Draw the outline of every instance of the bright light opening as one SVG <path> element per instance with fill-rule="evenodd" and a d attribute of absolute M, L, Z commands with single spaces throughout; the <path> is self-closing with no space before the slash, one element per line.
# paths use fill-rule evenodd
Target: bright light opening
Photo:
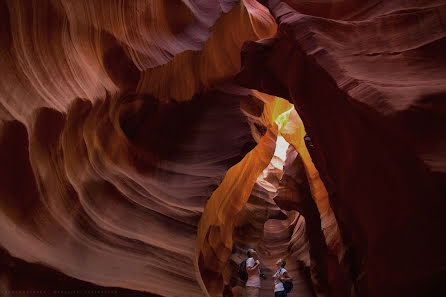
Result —
<path fill-rule="evenodd" d="M 280 135 L 280 131 L 287 125 L 291 111 L 295 108 L 292 104 L 288 109 L 284 111 L 279 114 L 280 110 L 283 110 L 284 105 L 288 106 L 289 103 L 284 100 L 278 98 L 274 105 L 272 109 L 272 118 L 273 122 L 277 124 L 279 129 L 279 134 L 276 141 L 276 145 L 274 155 L 270 163 L 264 170 L 257 179 L 257 183 L 263 187 L 271 192 L 277 191 L 276 186 L 267 181 L 269 175 L 273 173 L 278 174 L 277 169 L 281 172 L 278 177 L 280 179 L 283 173 L 283 169 L 287 156 L 287 152 L 290 144 L 286 141 L 284 137 Z"/>
<path fill-rule="evenodd" d="M 281 170 L 283 170 L 284 163 L 286 159 L 286 155 L 289 145 L 289 144 L 285 139 L 285 138 L 279 135 L 277 138 L 275 151 L 273 155 L 277 158 L 272 158 L 271 162 L 273 166 Z"/>

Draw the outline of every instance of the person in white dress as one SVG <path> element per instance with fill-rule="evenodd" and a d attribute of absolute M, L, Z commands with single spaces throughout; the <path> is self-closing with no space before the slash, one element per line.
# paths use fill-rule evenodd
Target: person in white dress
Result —
<path fill-rule="evenodd" d="M 287 293 L 284 287 L 283 282 L 288 281 L 292 281 L 292 279 L 285 268 L 286 262 L 284 259 L 279 259 L 276 263 L 277 269 L 276 273 L 273 275 L 274 283 L 274 287 L 275 297 L 287 297 Z"/>
<path fill-rule="evenodd" d="M 247 297 L 259 297 L 259 291 L 261 286 L 260 275 L 260 263 L 257 256 L 257 252 L 253 249 L 249 249 L 247 252 L 248 258 L 246 261 L 246 266 L 248 275 L 248 279 L 246 283 L 246 293 Z"/>

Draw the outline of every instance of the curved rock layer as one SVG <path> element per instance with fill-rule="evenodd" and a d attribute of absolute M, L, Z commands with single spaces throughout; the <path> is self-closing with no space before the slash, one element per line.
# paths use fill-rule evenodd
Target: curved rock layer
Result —
<path fill-rule="evenodd" d="M 199 254 L 198 263 L 201 275 L 208 291 L 211 296 L 219 296 L 224 288 L 224 283 L 222 275 L 227 260 L 231 253 L 233 244 L 233 236 L 234 228 L 237 224 L 236 219 L 248 200 L 258 177 L 268 165 L 273 157 L 278 130 L 277 126 L 273 126 L 262 138 L 254 150 L 248 153 L 243 160 L 229 170 L 222 182 L 206 204 L 200 223 L 198 233 L 198 240 Z"/>
<path fill-rule="evenodd" d="M 19 289 L 34 297 L 33 289 L 48 288 L 111 289 L 124 296 L 241 296 L 243 290 L 236 271 L 247 247 L 257 246 L 267 279 L 260 296 L 270 296 L 275 259 L 285 257 L 296 287 L 291 296 L 379 297 L 386 296 L 446 296 L 446 265 L 443 210 L 446 196 L 446 69 L 446 2 L 442 0 L 319 0 L 200 0 L 138 1 L 0 0 L 0 241 L 1 251 L 0 289 L 10 295 Z M 281 140 L 291 145 L 278 153 Z"/>
<path fill-rule="evenodd" d="M 264 1 L 278 22 L 278 33 L 274 38 L 257 43 L 247 43 L 243 50 L 243 67 L 238 79 L 246 86 L 290 99 L 301 116 L 311 140 L 312 156 L 330 195 L 330 201 L 348 249 L 344 259 L 349 265 L 355 293 L 360 296 L 444 296 L 446 276 L 445 239 L 440 235 L 445 225 L 442 213 L 445 207 L 445 111 L 444 106 L 446 82 L 445 75 L 445 1 L 415 1 L 369 2 L 343 1 L 328 6 L 334 11 L 324 11 L 324 6 L 311 6 L 310 1 Z M 348 15 L 341 12 L 344 8 L 348 10 Z"/>
<path fill-rule="evenodd" d="M 171 296 L 180 295 L 178 290 L 187 290 L 193 296 L 204 294 L 197 281 L 194 266 L 197 226 L 204 204 L 228 168 L 246 154 L 255 144 L 250 135 L 250 128 L 239 108 L 240 96 L 214 93 L 210 98 L 197 99 L 189 104 L 160 105 L 149 98 L 108 98 L 93 105 L 88 101 L 77 100 L 66 115 L 51 109 L 44 108 L 37 110 L 29 142 L 25 126 L 17 121 L 4 123 L 2 130 L 0 159 L 5 166 L 1 167 L 2 187 L 2 245 L 15 256 L 33 262 L 43 262 L 71 276 L 107 286 L 119 286 Z M 223 134 L 225 126 L 238 123 L 237 133 Z M 158 130 L 151 137 L 147 127 Z M 201 130 L 205 121 L 206 130 Z M 173 136 L 180 142 L 172 141 Z"/>
<path fill-rule="evenodd" d="M 197 93 L 209 88 L 218 82 L 234 75 L 240 69 L 240 49 L 244 40 L 254 40 L 270 36 L 275 32 L 276 24 L 266 8 L 253 0 L 237 1 L 226 0 L 196 1 L 97 1 L 44 0 L 40 1 L 4 1 L 0 6 L 0 13 L 3 19 L 0 37 L 0 67 L 7 70 L 2 73 L 0 88 L 2 112 L 28 124 L 30 116 L 37 108 L 45 106 L 65 112 L 74 99 L 78 97 L 94 101 L 105 97 L 106 92 L 128 91 L 149 94 L 161 101 L 188 101 Z M 26 102 L 22 98 L 33 98 Z"/>
<path fill-rule="evenodd" d="M 268 134 L 263 137 L 257 148 L 244 158 L 244 160 L 229 170 L 224 180 L 207 204 L 200 222 L 199 237 L 199 266 L 203 280 L 211 296 L 220 296 L 221 292 L 226 296 L 243 296 L 243 283 L 238 277 L 238 265 L 246 256 L 246 250 L 251 247 L 256 247 L 262 264 L 262 270 L 268 279 L 262 282 L 261 297 L 270 295 L 273 287 L 272 276 L 276 269 L 275 263 L 280 257 L 288 260 L 287 268 L 294 279 L 295 288 L 289 296 L 344 296 L 348 294 L 349 287 L 348 276 L 339 264 L 338 258 L 342 258 L 343 249 L 337 224 L 332 211 L 328 204 L 328 195 L 304 144 L 305 131 L 302 122 L 290 103 L 280 98 L 270 97 L 257 93 L 265 102 L 262 114 L 254 113 L 254 106 L 244 108 L 252 121 L 256 120 L 267 126 L 278 125 L 281 136 L 276 139 L 274 155 L 268 166 L 252 159 L 252 155 L 259 152 Z M 241 170 L 241 168 L 264 168 L 254 185 L 252 192 L 245 192 L 248 181 L 252 181 L 252 170 Z M 256 166 L 246 166 L 249 161 Z M 227 254 L 232 247 L 232 255 Z M 284 140 L 290 140 L 291 146 Z M 299 155 L 294 148 L 299 150 Z"/>
<path fill-rule="evenodd" d="M 275 22 L 265 7 L 253 0 L 239 1 L 82 1 L 49 0 L 45 1 L 1 1 L 0 6 L 0 72 L 0 196 L 1 245 L 13 256 L 33 263 L 39 262 L 74 278 L 105 286 L 126 288 L 166 296 L 204 296 L 208 294 L 202 283 L 196 263 L 197 226 L 205 204 L 229 168 L 241 160 L 255 145 L 251 131 L 253 126 L 240 108 L 240 102 L 251 98 L 250 91 L 231 86 L 231 79 L 240 68 L 240 49 L 244 40 L 255 40 L 272 35 L 276 29 Z M 23 278 L 9 269 L 6 274 L 17 282 Z M 7 290 L 17 287 L 5 285 Z"/>
<path fill-rule="evenodd" d="M 74 296 L 94 296 L 107 297 L 118 296 L 145 297 L 161 297 L 158 295 L 125 289 L 117 287 L 102 287 L 86 282 L 71 278 L 59 272 L 44 266 L 37 264 L 31 264 L 17 258 L 11 257 L 3 248 L 0 252 L 0 261 L 2 268 L 0 272 L 0 284 L 1 296 L 10 297 L 19 295 L 32 297 L 43 296 L 53 296 L 60 297 L 69 295 Z"/>

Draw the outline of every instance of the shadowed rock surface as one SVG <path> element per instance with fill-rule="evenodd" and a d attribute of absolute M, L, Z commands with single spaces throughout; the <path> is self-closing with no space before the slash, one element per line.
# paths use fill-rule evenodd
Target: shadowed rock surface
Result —
<path fill-rule="evenodd" d="M 108 290 L 108 294 L 124 296 L 243 296 L 243 285 L 237 270 L 249 247 L 257 248 L 267 280 L 262 283 L 261 297 L 272 296 L 274 264 L 279 257 L 285 258 L 295 286 L 289 297 L 351 297 L 446 296 L 446 247 L 444 214 L 446 200 L 446 0 L 338 0 L 241 0 L 98 1 L 80 0 L 0 0 L 0 296 L 40 296 L 42 289 L 66 296 L 58 290 Z"/>
<path fill-rule="evenodd" d="M 266 1 L 279 26 L 277 36 L 262 42 L 244 44 L 242 73 L 238 76 L 243 85 L 287 98 L 291 101 L 302 118 L 314 148 L 312 156 L 330 194 L 330 200 L 348 250 L 347 255 L 357 295 L 362 296 L 440 296 L 444 294 L 446 239 L 439 236 L 444 228 L 443 211 L 445 207 L 444 174 L 446 149 L 444 139 L 446 125 L 444 109 L 445 91 L 444 54 L 445 48 L 444 3 L 432 1 L 424 6 L 418 1 L 405 1 L 402 10 L 382 3 L 371 8 L 367 16 L 359 12 L 368 6 L 355 6 L 351 0 L 348 6 L 358 11 L 348 17 L 333 13 L 331 20 L 305 14 L 295 9 L 301 5 L 290 1 Z M 429 31 L 433 34 L 420 34 Z"/>

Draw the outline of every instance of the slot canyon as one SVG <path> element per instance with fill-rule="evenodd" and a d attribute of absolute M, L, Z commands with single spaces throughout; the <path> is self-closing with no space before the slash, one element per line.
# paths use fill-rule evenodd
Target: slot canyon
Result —
<path fill-rule="evenodd" d="M 0 0 L 0 296 L 243 297 L 247 295 L 238 269 L 249 248 L 256 248 L 265 278 L 261 283 L 260 297 L 274 296 L 273 276 L 277 259 L 283 258 L 294 285 L 288 297 L 446 297 L 446 0 Z"/>

